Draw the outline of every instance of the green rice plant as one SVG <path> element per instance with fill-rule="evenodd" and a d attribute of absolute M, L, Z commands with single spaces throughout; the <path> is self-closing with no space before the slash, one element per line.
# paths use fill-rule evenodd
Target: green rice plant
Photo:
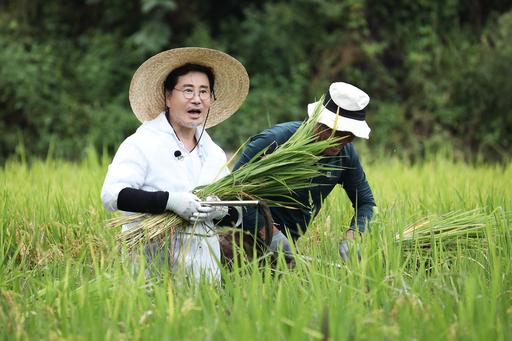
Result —
<path fill-rule="evenodd" d="M 104 221 L 112 215 L 102 208 L 100 197 L 101 186 L 110 158 L 73 163 L 60 161 L 8 162 L 0 170 L 0 340 L 7 340 L 258 340 L 277 339 L 296 340 L 359 340 L 378 339 L 413 340 L 511 340 L 512 333 L 512 165 L 467 164 L 441 158 L 412 164 L 387 158 L 368 163 L 360 153 L 380 210 L 361 241 L 361 261 L 342 265 L 341 269 L 326 263 L 339 262 L 338 243 L 353 214 L 353 208 L 342 189 L 334 191 L 297 245 L 301 252 L 323 262 L 299 262 L 292 272 L 280 261 L 276 270 L 261 266 L 256 260 L 235 262 L 233 271 L 222 267 L 222 285 L 203 282 L 195 284 L 180 283 L 178 273 L 163 270 L 160 278 L 145 279 L 143 270 L 144 257 L 131 262 L 125 262 L 116 245 L 117 230 L 105 228 Z M 487 243 L 482 248 L 430 255 L 419 253 L 407 260 L 400 244 L 395 240 L 397 232 L 421 217 L 431 217 L 431 212 L 467 212 L 485 206 Z M 141 272 L 133 272 L 133 263 L 139 260 Z"/>
<path fill-rule="evenodd" d="M 268 205 L 281 206 L 295 200 L 291 195 L 293 191 L 309 187 L 312 179 L 333 167 L 319 162 L 322 158 L 323 151 L 340 143 L 340 139 L 333 136 L 325 140 L 318 140 L 314 133 L 314 129 L 322 106 L 318 105 L 312 115 L 297 130 L 288 141 L 277 147 L 275 151 L 267 154 L 269 146 L 253 157 L 248 163 L 226 176 L 210 184 L 197 188 L 194 192 L 200 198 L 206 198 L 212 194 L 223 200 L 236 200 L 241 199 L 264 200 Z M 128 249 L 132 250 L 143 242 L 150 241 L 162 244 L 176 230 L 189 224 L 174 213 L 170 212 L 156 215 L 146 214 L 133 214 L 113 219 L 108 222 L 108 226 L 116 226 L 134 223 L 134 226 L 120 234 L 119 240 L 125 243 Z"/>

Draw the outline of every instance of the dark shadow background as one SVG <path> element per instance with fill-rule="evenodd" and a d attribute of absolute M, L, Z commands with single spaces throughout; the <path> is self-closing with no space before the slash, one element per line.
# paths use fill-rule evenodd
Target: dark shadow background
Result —
<path fill-rule="evenodd" d="M 203 46 L 222 50 L 234 56 L 246 66 L 251 79 L 251 89 L 246 102 L 235 116 L 209 132 L 225 150 L 234 150 L 250 136 L 275 123 L 304 118 L 306 105 L 320 97 L 332 81 L 346 81 L 364 89 L 371 97 L 367 120 L 373 130 L 370 141 L 361 147 L 375 157 L 391 155 L 414 161 L 440 152 L 459 160 L 475 161 L 509 161 L 512 141 L 512 5 L 510 1 L 447 0 L 411 1 L 298 0 L 288 1 L 111 0 L 41 1 L 3 0 L 0 4 L 0 161 L 18 155 L 80 159 L 91 146 L 100 152 L 113 153 L 121 141 L 135 130 L 139 123 L 131 112 L 127 97 L 130 80 L 137 67 L 150 56 L 165 49 L 187 46 Z"/>

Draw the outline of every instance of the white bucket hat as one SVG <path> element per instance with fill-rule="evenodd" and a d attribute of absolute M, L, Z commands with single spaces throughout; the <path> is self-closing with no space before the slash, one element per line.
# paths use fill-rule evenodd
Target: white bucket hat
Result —
<path fill-rule="evenodd" d="M 310 117 L 318 105 L 322 106 L 319 116 L 318 122 L 338 131 L 347 131 L 358 137 L 368 139 L 371 130 L 365 120 L 365 109 L 370 100 L 369 96 L 362 90 L 350 84 L 342 82 L 335 82 L 330 85 L 329 90 L 326 94 L 322 103 L 319 101 L 309 104 L 307 110 Z"/>
<path fill-rule="evenodd" d="M 248 94 L 249 84 L 249 77 L 244 67 L 239 61 L 227 54 L 213 49 L 192 47 L 178 48 L 161 52 L 145 61 L 137 70 L 133 76 L 130 86 L 129 99 L 132 109 L 137 118 L 142 122 L 153 119 L 165 110 L 165 102 L 163 84 L 166 78 L 171 71 L 187 63 L 197 64 L 209 67 L 213 70 L 215 79 L 214 92 L 216 99 L 211 105 L 209 115 L 205 128 L 211 127 L 225 120 L 238 110 Z"/>

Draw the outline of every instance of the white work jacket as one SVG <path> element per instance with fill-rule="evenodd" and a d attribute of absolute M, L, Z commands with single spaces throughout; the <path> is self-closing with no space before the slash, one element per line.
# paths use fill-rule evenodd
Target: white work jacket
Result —
<path fill-rule="evenodd" d="M 191 154 L 178 138 L 165 117 L 165 113 L 162 113 L 153 120 L 144 122 L 133 135 L 129 136 L 120 146 L 108 170 L 101 194 L 103 204 L 107 209 L 112 211 L 117 210 L 117 199 L 120 191 L 126 187 L 148 191 L 192 192 L 196 187 L 214 182 L 229 173 L 226 156 L 223 150 L 213 142 L 205 130 L 200 138 L 202 127 L 197 128 L 196 138 L 200 141 Z M 190 225 L 183 233 L 177 233 L 172 243 L 171 259 L 173 270 L 183 266 L 188 273 L 198 279 L 201 273 L 207 273 L 209 278 L 220 279 L 220 272 L 218 266 L 220 259 L 220 248 L 218 238 L 205 224 Z"/>

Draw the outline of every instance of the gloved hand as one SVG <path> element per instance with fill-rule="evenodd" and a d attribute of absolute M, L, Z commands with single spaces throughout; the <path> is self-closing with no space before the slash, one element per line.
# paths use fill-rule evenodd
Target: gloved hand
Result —
<path fill-rule="evenodd" d="M 219 220 L 228 214 L 228 206 L 211 206 L 201 205 L 197 212 L 194 213 L 191 218 L 190 221 L 196 222 L 200 222 L 208 220 Z M 220 199 L 216 196 L 208 196 L 205 201 L 220 201 Z"/>
<path fill-rule="evenodd" d="M 279 248 L 282 248 L 283 252 L 288 255 L 292 255 L 292 252 L 289 240 L 287 238 L 281 231 L 278 231 L 273 233 L 273 235 L 271 243 L 269 247 L 269 250 L 273 252 L 277 252 Z"/>
<path fill-rule="evenodd" d="M 339 249 L 340 256 L 342 260 L 342 261 L 346 262 L 350 261 L 350 249 L 354 247 L 355 245 L 355 241 L 353 240 L 346 240 L 346 239 L 341 241 Z M 361 259 L 360 249 L 358 246 L 357 248 L 357 255 L 359 262 Z"/>
<path fill-rule="evenodd" d="M 166 209 L 174 212 L 185 220 L 190 221 L 195 212 L 197 214 L 202 207 L 197 196 L 191 193 L 187 192 L 169 192 L 168 200 L 166 205 Z"/>

